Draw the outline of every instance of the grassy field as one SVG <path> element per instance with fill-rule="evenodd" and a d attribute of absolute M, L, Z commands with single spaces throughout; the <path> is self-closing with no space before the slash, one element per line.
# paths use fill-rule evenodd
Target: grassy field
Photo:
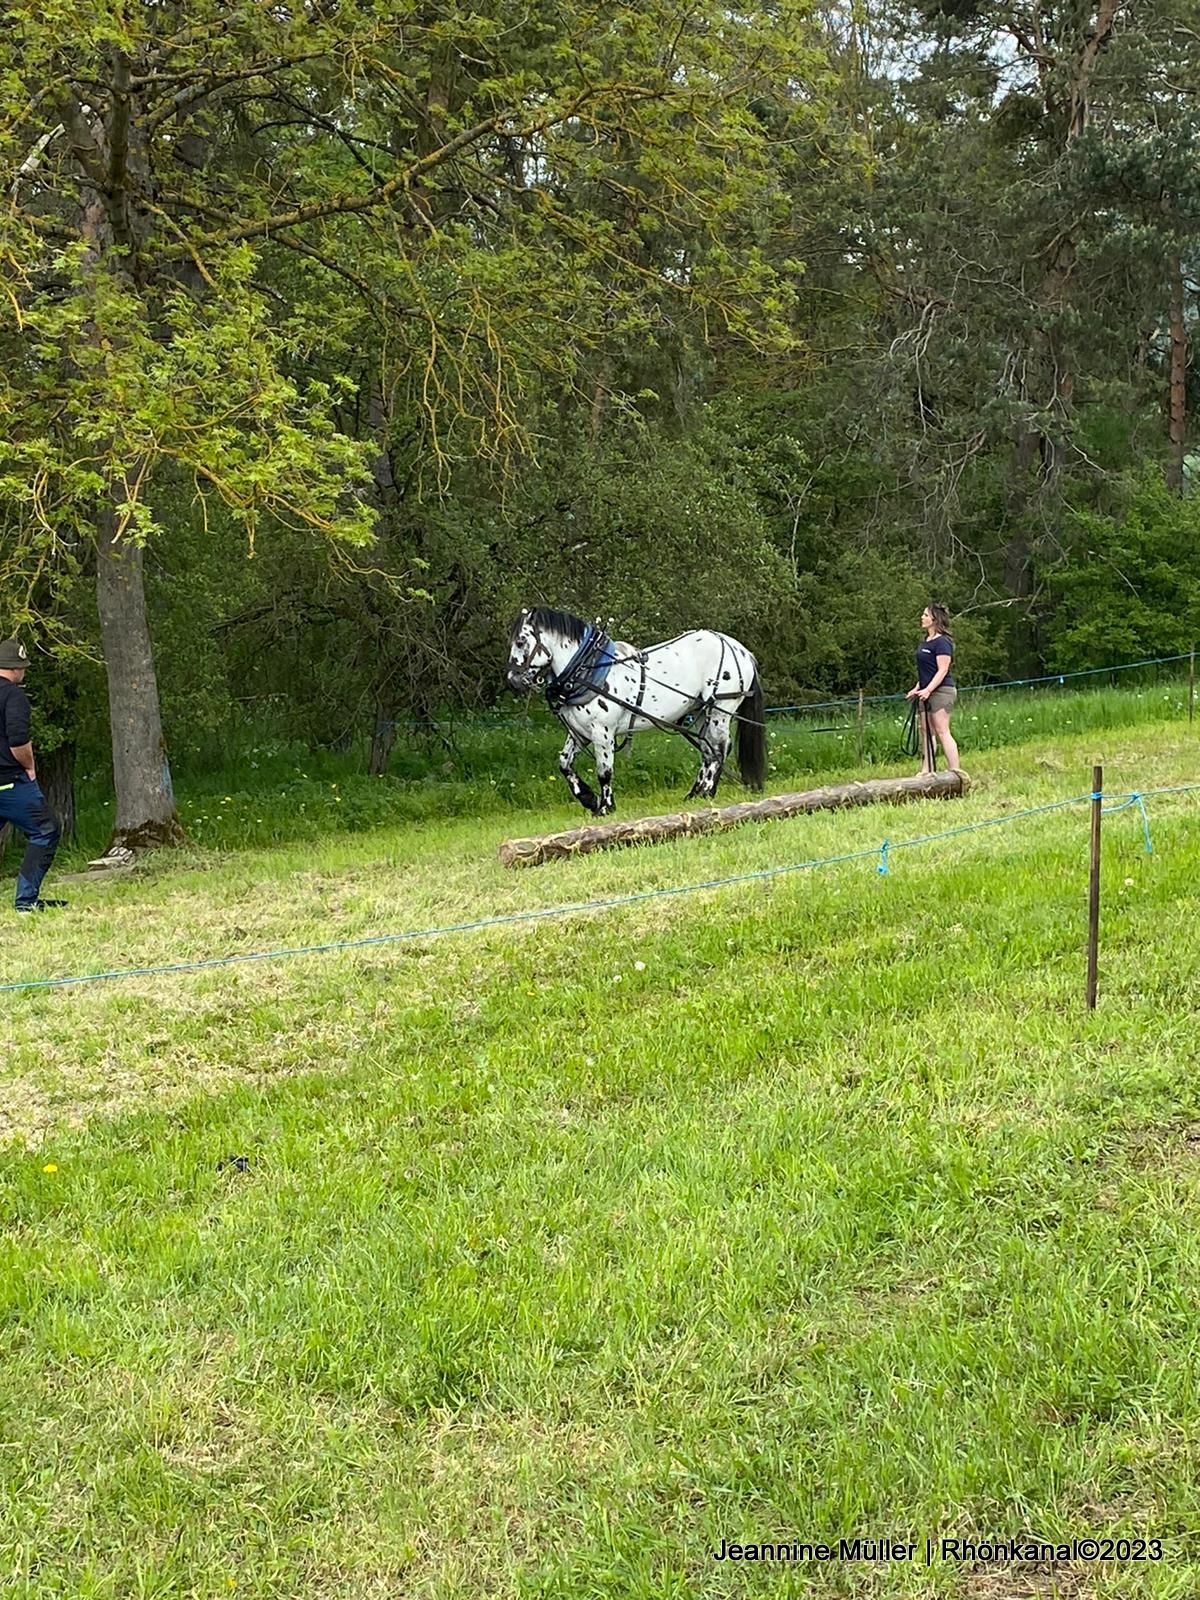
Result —
<path fill-rule="evenodd" d="M 1191 1596 L 1200 1591 L 1200 943 L 1200 794 L 1151 799 L 1152 855 L 1134 810 L 1107 819 L 1100 1009 L 1082 1008 L 1086 806 L 894 853 L 886 877 L 863 861 L 556 920 L 159 978 L 6 995 L 0 1107 L 0 1582 L 12 1596 L 478 1597 L 887 1596 Z M 222 827 L 128 881 L 82 887 L 64 917 L 21 923 L 0 951 L 0 982 L 359 937 L 705 880 L 921 835 L 1085 792 L 1097 757 L 1114 792 L 1200 780 L 1200 733 L 1147 708 L 1112 731 L 995 745 L 964 760 L 977 785 L 967 801 L 811 818 L 509 875 L 494 860 L 499 839 L 574 822 L 555 788 L 535 810 L 508 807 L 332 836 L 259 789 L 184 792 L 193 820 L 220 798 Z M 925 1539 L 1157 1538 L 1163 1559 L 1070 1565 L 924 1560 Z M 885 1537 L 918 1542 L 916 1564 L 715 1562 L 720 1544 Z M 255 849 L 218 854 L 242 829 L 248 803 L 263 806 Z M 677 805 L 679 789 L 639 792 L 636 810 Z M 313 764 L 303 782 L 336 784 Z"/>

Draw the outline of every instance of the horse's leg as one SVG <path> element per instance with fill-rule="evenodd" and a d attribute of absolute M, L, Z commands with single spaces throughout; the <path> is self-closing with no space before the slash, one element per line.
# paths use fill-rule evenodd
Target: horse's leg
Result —
<path fill-rule="evenodd" d="M 714 765 L 713 750 L 709 731 L 712 714 L 711 704 L 698 712 L 693 729 L 700 757 L 700 766 L 695 780 L 685 798 L 710 797 L 712 790 Z"/>
<path fill-rule="evenodd" d="M 687 797 L 714 799 L 730 746 L 729 713 L 716 706 L 711 706 L 701 715 L 694 730 L 700 745 L 701 765 L 695 781 Z"/>
<path fill-rule="evenodd" d="M 599 804 L 595 791 L 574 771 L 574 762 L 584 743 L 573 734 L 569 732 L 559 757 L 559 768 L 573 797 L 586 809 L 594 814 L 599 810 Z"/>
<path fill-rule="evenodd" d="M 595 813 L 602 816 L 614 811 L 613 774 L 615 754 L 615 738 L 612 728 L 603 727 L 596 730 L 593 736 L 593 743 L 599 792 L 599 803 Z"/>
<path fill-rule="evenodd" d="M 705 746 L 709 763 L 702 771 L 702 780 L 711 767 L 711 780 L 704 792 L 711 798 L 715 798 L 731 744 L 730 723 L 731 713 L 715 706 L 707 721 Z"/>

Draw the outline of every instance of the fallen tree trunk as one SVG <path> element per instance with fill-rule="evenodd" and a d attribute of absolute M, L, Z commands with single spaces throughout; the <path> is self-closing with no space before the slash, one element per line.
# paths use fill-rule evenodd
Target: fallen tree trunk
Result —
<path fill-rule="evenodd" d="M 725 807 L 586 826 L 546 836 L 507 840 L 499 847 L 500 862 L 509 867 L 539 865 L 549 860 L 642 843 L 657 843 L 678 837 L 725 830 L 749 822 L 794 816 L 820 810 L 880 803 L 901 803 L 911 800 L 963 796 L 970 787 L 966 773 L 945 771 L 926 775 L 873 780 L 779 795 Z"/>

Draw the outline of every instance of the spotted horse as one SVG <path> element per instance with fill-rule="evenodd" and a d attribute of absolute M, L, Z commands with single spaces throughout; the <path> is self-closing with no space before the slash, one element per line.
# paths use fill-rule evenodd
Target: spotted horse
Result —
<path fill-rule="evenodd" d="M 573 796 L 588 811 L 603 817 L 614 810 L 613 771 L 615 752 L 635 732 L 656 728 L 679 732 L 695 746 L 700 759 L 699 772 L 686 798 L 714 798 L 731 745 L 730 721 L 737 716 L 737 755 L 742 782 L 760 790 L 765 780 L 766 752 L 762 689 L 755 657 L 741 642 L 716 631 L 694 630 L 640 650 L 609 638 L 599 625 L 558 609 L 522 609 L 512 627 L 507 680 L 518 693 L 540 689 L 567 732 L 558 765 Z M 599 794 L 574 771 L 578 754 L 589 745 L 594 753 Z"/>

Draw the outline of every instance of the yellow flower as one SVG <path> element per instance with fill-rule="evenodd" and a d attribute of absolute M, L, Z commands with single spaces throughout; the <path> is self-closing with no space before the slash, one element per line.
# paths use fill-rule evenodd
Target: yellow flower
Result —
<path fill-rule="evenodd" d="M 44 1165 L 42 1169 L 43 1173 L 50 1174 L 56 1173 L 58 1171 L 58 1167 L 56 1163 L 51 1162 Z"/>

